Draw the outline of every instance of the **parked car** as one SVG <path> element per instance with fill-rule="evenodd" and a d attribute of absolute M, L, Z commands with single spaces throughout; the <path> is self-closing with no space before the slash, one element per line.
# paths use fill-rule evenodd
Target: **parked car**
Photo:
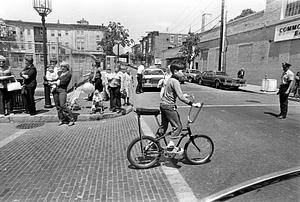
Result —
<path fill-rule="evenodd" d="M 184 74 L 182 70 L 177 71 L 180 73 L 176 74 L 179 76 L 179 82 L 182 84 L 184 84 L 185 81 L 188 81 L 188 79 L 185 74 Z"/>
<path fill-rule="evenodd" d="M 202 73 L 198 70 L 192 69 L 188 69 L 188 71 L 187 69 L 185 73 L 184 73 L 187 78 L 188 82 L 193 83 L 191 82 L 196 82 L 196 78 L 198 74 L 199 75 Z"/>
<path fill-rule="evenodd" d="M 157 87 L 159 80 L 163 79 L 164 78 L 164 74 L 163 70 L 162 70 L 158 68 L 152 68 L 152 67 L 144 70 L 144 73 L 142 83 L 142 88 L 157 88 Z"/>
<path fill-rule="evenodd" d="M 198 83 L 202 85 L 208 85 L 213 86 L 216 88 L 222 88 L 220 87 L 229 88 L 234 88 L 236 89 L 242 86 L 245 86 L 246 80 L 244 79 L 234 78 L 228 75 L 224 72 L 206 71 L 204 71 L 199 78 Z"/>

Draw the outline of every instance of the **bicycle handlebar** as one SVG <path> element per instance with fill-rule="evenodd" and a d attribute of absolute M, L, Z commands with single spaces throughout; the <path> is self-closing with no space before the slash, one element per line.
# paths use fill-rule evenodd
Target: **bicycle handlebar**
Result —
<path fill-rule="evenodd" d="M 200 112 L 203 107 L 204 103 L 202 102 L 200 107 L 194 107 L 192 104 L 189 110 L 188 117 L 188 124 L 191 123 L 193 123 L 196 119 L 198 116 Z M 193 120 L 190 119 L 191 112 L 193 107 L 198 109 L 197 110 L 197 111 L 194 117 L 193 116 Z"/>

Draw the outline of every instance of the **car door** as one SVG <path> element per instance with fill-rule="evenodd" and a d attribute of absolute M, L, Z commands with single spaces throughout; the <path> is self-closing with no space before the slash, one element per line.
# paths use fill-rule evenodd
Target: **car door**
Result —
<path fill-rule="evenodd" d="M 214 72 L 208 72 L 206 78 L 206 83 L 209 85 L 213 85 L 214 83 L 214 76 L 215 78 Z"/>

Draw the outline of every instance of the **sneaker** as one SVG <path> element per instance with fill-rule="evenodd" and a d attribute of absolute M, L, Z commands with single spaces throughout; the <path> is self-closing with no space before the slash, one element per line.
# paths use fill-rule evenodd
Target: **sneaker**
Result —
<path fill-rule="evenodd" d="M 72 126 L 76 124 L 72 121 L 68 124 L 68 126 Z"/>

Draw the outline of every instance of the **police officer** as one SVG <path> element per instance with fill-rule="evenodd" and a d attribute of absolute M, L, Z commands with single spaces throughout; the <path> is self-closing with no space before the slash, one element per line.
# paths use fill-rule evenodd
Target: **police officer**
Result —
<path fill-rule="evenodd" d="M 282 65 L 283 72 L 281 78 L 281 82 L 278 93 L 276 94 L 279 94 L 280 108 L 280 114 L 278 114 L 278 118 L 281 119 L 285 119 L 287 115 L 288 107 L 288 99 L 289 93 L 290 93 L 295 81 L 294 77 L 294 73 L 288 68 L 292 65 L 291 64 L 284 62 Z"/>

